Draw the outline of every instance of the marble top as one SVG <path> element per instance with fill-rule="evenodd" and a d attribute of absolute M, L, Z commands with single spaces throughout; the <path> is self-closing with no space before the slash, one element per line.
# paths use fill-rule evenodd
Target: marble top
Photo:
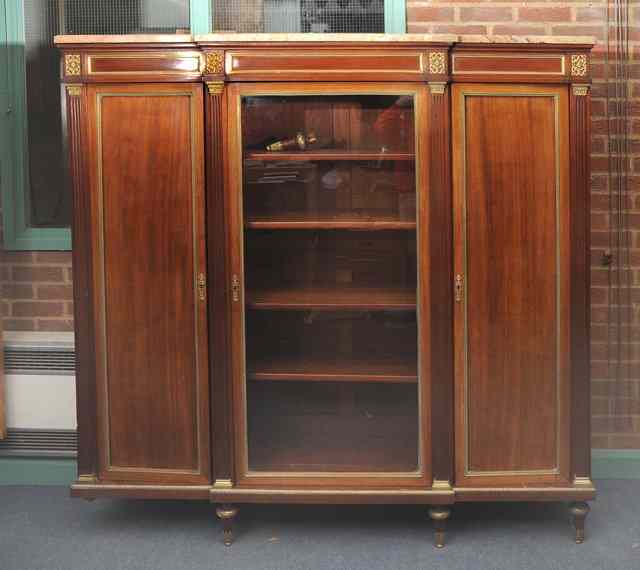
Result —
<path fill-rule="evenodd" d="M 458 43 L 497 44 L 545 44 L 568 45 L 594 45 L 594 38 L 590 36 L 510 36 L 431 34 L 330 34 L 308 33 L 264 33 L 254 34 L 227 32 L 198 35 L 180 34 L 95 35 L 59 35 L 54 37 L 55 45 L 104 44 L 151 44 L 174 43 L 213 43 L 217 44 L 232 43 L 282 42 L 329 43 L 341 42 L 350 43 L 358 42 L 389 43 L 442 43 L 452 45 Z"/>

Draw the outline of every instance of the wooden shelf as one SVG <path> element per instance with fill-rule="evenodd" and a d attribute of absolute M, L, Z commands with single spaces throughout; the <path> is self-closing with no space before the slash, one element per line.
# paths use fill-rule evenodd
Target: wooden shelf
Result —
<path fill-rule="evenodd" d="M 276 161 L 376 161 L 380 160 L 389 161 L 410 161 L 415 160 L 415 154 L 410 152 L 394 151 L 381 152 L 377 151 L 339 150 L 327 150 L 291 151 L 276 152 L 262 151 L 248 151 L 245 155 L 245 160 Z"/>
<path fill-rule="evenodd" d="M 416 289 L 396 288 L 331 288 L 258 290 L 247 291 L 246 296 L 247 305 L 251 308 L 267 310 L 290 309 L 306 310 L 310 309 L 323 310 L 416 310 Z"/>
<path fill-rule="evenodd" d="M 417 356 L 403 360 L 396 358 L 394 362 L 391 358 L 377 359 L 374 355 L 366 359 L 345 359 L 327 354 L 326 357 L 288 359 L 277 357 L 249 362 L 247 374 L 249 380 L 260 381 L 308 381 L 371 382 L 394 383 L 417 383 L 418 379 L 417 364 Z"/>
<path fill-rule="evenodd" d="M 302 213 L 289 213 L 291 214 L 257 215 L 249 215 L 244 227 L 251 229 L 353 229 L 380 230 L 411 230 L 417 228 L 415 219 L 403 219 L 396 216 L 372 215 L 364 215 L 355 213 L 333 214 L 323 214 L 317 215 Z"/>

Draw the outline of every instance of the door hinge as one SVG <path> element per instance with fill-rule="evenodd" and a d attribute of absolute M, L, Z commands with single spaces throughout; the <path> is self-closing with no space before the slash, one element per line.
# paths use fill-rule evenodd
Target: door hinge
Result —
<path fill-rule="evenodd" d="M 204 274 L 205 273 L 200 273 L 198 276 L 197 282 L 198 294 L 200 300 L 203 301 L 206 299 L 206 278 Z"/>
<path fill-rule="evenodd" d="M 463 299 L 463 295 L 464 291 L 463 290 L 464 286 L 463 281 L 463 277 L 461 274 L 457 274 L 455 278 L 455 286 L 454 284 L 455 292 L 455 301 L 460 303 Z"/>

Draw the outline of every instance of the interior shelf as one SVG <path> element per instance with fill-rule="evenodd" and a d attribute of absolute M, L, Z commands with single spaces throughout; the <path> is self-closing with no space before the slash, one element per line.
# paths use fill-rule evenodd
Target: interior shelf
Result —
<path fill-rule="evenodd" d="M 377 358 L 373 355 L 365 359 L 352 359 L 336 358 L 335 354 L 324 357 L 288 359 L 281 357 L 273 357 L 248 363 L 247 375 L 249 380 L 259 381 L 263 380 L 276 381 L 320 381 L 403 383 L 416 383 L 418 379 L 417 362 L 416 358 L 401 360 L 397 358 L 395 360 Z"/>
<path fill-rule="evenodd" d="M 251 308 L 272 310 L 283 309 L 297 309 L 336 310 L 341 309 L 364 310 L 416 310 L 416 289 L 394 288 L 366 288 L 362 287 L 342 288 L 335 288 L 322 288 L 304 289 L 300 288 L 260 290 L 247 291 L 246 298 L 247 305 Z"/>
<path fill-rule="evenodd" d="M 292 151 L 248 151 L 245 155 L 245 160 L 276 161 L 377 161 L 381 160 L 388 161 L 411 161 L 415 160 L 415 154 L 411 152 L 397 151 L 386 151 L 386 152 L 366 150 L 337 150 L 326 149 L 322 150 Z"/>
<path fill-rule="evenodd" d="M 289 213 L 269 215 L 249 215 L 244 227 L 251 229 L 352 229 L 375 230 L 411 230 L 417 228 L 415 219 L 404 219 L 397 216 L 385 216 L 361 215 L 351 213 L 314 215 L 306 213 Z"/>

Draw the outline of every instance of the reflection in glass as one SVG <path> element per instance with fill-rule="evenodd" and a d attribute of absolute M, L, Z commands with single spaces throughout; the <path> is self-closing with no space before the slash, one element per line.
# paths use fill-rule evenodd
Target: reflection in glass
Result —
<path fill-rule="evenodd" d="M 419 468 L 417 274 L 414 99 L 404 95 L 344 95 L 340 96 L 255 96 L 242 98 L 243 189 L 247 409 L 249 470 L 261 472 L 387 473 L 414 472 Z"/>

